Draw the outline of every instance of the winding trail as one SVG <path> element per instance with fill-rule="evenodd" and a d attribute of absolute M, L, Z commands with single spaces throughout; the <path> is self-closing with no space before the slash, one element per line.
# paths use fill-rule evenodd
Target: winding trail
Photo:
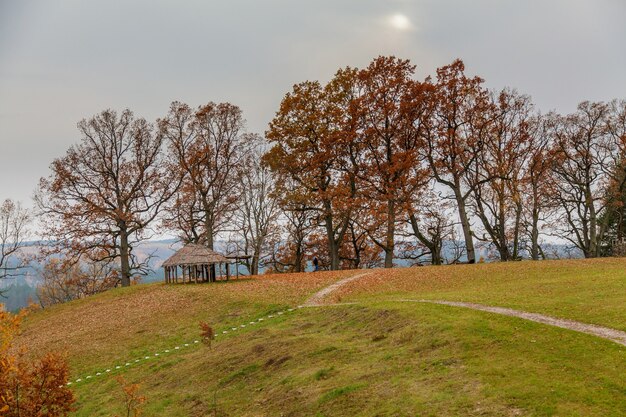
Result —
<path fill-rule="evenodd" d="M 626 332 L 601 326 L 574 321 L 573 320 L 561 319 L 545 315 L 500 307 L 493 307 L 475 303 L 433 300 L 397 300 L 403 302 L 412 302 L 436 304 L 466 308 L 525 319 L 531 321 L 571 330 L 592 335 L 606 339 L 622 345 L 626 347 Z"/>
<path fill-rule="evenodd" d="M 304 302 L 300 307 L 309 307 L 320 306 L 324 305 L 323 302 L 326 297 L 341 287 L 351 282 L 372 274 L 374 272 L 366 272 L 340 280 L 326 287 L 315 293 Z"/>
<path fill-rule="evenodd" d="M 405 302 L 426 303 L 473 309 L 501 315 L 515 317 L 539 323 L 570 330 L 595 336 L 626 346 L 626 332 L 619 330 L 601 326 L 570 320 L 557 318 L 541 314 L 501 307 L 495 307 L 474 303 L 437 300 L 424 300 L 402 299 L 392 301 Z M 314 294 L 303 303 L 300 307 L 317 307 L 334 305 L 353 304 L 358 303 L 326 304 L 323 303 L 324 299 L 341 287 L 351 282 L 372 274 L 375 272 L 367 272 L 340 280 L 322 289 Z"/>

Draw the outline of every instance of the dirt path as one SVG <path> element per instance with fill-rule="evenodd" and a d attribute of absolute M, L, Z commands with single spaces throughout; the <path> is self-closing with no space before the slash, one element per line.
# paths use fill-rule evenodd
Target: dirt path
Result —
<path fill-rule="evenodd" d="M 521 311 L 507 308 L 495 307 L 472 303 L 434 300 L 400 300 L 398 301 L 409 302 L 432 303 L 457 307 L 461 307 L 525 319 L 531 321 L 567 329 L 600 337 L 622 345 L 626 346 L 626 332 L 610 328 L 569 320 L 556 318 L 540 314 Z"/>
<path fill-rule="evenodd" d="M 325 298 L 330 294 L 346 284 L 353 281 L 371 274 L 374 272 L 366 272 L 340 280 L 326 287 L 315 293 L 305 301 L 302 305 L 302 307 L 309 307 L 318 306 L 322 305 Z"/>
<path fill-rule="evenodd" d="M 592 335 L 612 341 L 621 345 L 626 346 L 626 332 L 610 328 L 565 319 L 561 319 L 545 315 L 500 307 L 495 307 L 473 303 L 436 300 L 417 300 L 405 299 L 396 301 L 404 302 L 412 302 L 438 304 L 443 305 L 466 308 L 519 318 L 531 321 Z M 304 302 L 300 307 L 315 307 L 327 305 L 323 303 L 325 298 L 338 289 L 346 284 L 364 277 L 374 272 L 366 272 L 351 277 L 345 278 L 326 287 L 317 292 Z M 358 304 L 356 303 L 344 303 L 347 304 Z"/>

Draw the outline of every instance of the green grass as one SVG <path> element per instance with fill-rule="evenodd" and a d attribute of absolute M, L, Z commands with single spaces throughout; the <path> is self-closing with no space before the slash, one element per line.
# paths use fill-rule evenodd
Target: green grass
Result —
<path fill-rule="evenodd" d="M 397 269 L 381 272 L 349 286 L 338 294 L 342 301 L 371 301 L 391 299 L 420 299 L 474 302 L 494 306 L 499 306 L 528 311 L 626 330 L 626 262 L 622 257 L 606 259 L 502 263 Z"/>
<path fill-rule="evenodd" d="M 394 302 L 395 297 L 438 298 L 507 306 L 624 328 L 626 303 L 622 303 L 626 261 L 569 261 L 396 270 L 392 272 L 375 271 L 374 279 L 385 279 L 372 287 L 372 281 L 357 282 L 340 295 L 341 301 L 357 300 L 360 304 L 301 309 L 224 336 L 220 335 L 211 348 L 199 344 L 119 370 L 129 382 L 141 383 L 141 393 L 147 397 L 145 416 L 275 416 L 439 416 L 443 415 L 494 416 L 622 416 L 626 407 L 626 347 L 599 338 L 511 317 L 439 305 Z M 247 281 L 229 284 L 168 287 L 162 285 L 130 288 L 34 314 L 27 322 L 22 341 L 55 348 L 66 346 L 75 377 L 142 354 L 199 336 L 198 319 L 206 319 L 218 330 L 250 321 L 288 306 L 295 306 L 324 285 L 354 272 L 336 275 L 303 274 L 278 283 Z M 79 400 L 75 416 L 109 416 L 122 413 L 122 391 L 111 375 L 72 385 Z M 103 339 L 94 332 L 115 329 L 116 316 L 110 314 L 111 304 L 128 307 L 139 324 L 128 318 L 126 326 Z M 61 327 L 74 319 L 78 328 L 69 332 L 70 340 L 62 340 Z M 146 304 L 142 310 L 138 303 L 155 297 L 166 301 Z M 603 315 L 592 306 L 601 298 Z M 85 358 L 80 355 L 91 349 L 95 352 Z M 82 316 L 96 317 L 81 324 Z"/>

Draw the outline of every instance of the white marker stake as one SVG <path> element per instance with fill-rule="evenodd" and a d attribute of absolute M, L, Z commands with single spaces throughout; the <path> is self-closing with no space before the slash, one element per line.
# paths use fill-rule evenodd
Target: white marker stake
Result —
<path fill-rule="evenodd" d="M 294 311 L 293 307 L 288 309 L 274 314 L 282 315 L 286 312 L 290 312 Z M 264 318 L 258 318 L 257 321 L 253 321 L 249 322 L 250 326 L 258 323 L 259 322 L 264 321 Z M 235 327 L 231 328 L 231 331 L 235 331 L 241 328 L 245 328 L 247 324 L 241 324 L 239 328 Z M 181 346 L 177 346 L 172 349 L 175 350 L 180 350 Z M 136 363 L 141 362 L 141 358 L 133 360 Z M 101 372 L 97 372 L 94 376 L 99 376 L 103 374 Z M 89 379 L 93 378 L 93 375 L 89 375 L 84 378 Z M 82 381 L 84 379 L 78 378 L 75 382 L 77 383 Z M 267 318 L 269 319 L 276 317 L 273 315 L 268 315 Z M 189 347 L 191 343 L 186 343 L 182 346 Z M 166 349 L 163 353 L 170 353 L 170 349 Z M 111 369 L 107 369 L 103 372 L 107 373 L 111 372 Z M 194 340 L 193 343 L 194 345 L 200 342 L 198 340 Z M 225 329 L 221 334 L 226 334 L 229 332 Z M 114 368 L 116 369 L 120 369 L 123 367 L 119 365 Z M 131 363 L 127 362 L 124 366 L 131 366 Z M 155 352 L 154 356 L 157 357 L 161 354 Z M 150 359 L 150 356 L 145 356 L 144 359 Z M 72 385 L 72 382 L 69 382 L 65 385 Z M 303 306 L 298 306 L 297 309 L 303 308 Z M 219 334 L 215 334 L 214 337 L 216 338 Z"/>

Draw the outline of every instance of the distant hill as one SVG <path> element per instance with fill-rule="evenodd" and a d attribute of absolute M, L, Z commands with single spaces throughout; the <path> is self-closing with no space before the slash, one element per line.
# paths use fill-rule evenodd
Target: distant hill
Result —
<path fill-rule="evenodd" d="M 28 305 L 29 301 L 38 301 L 35 289 L 40 280 L 40 273 L 41 265 L 36 263 L 23 270 L 23 275 L 12 279 L 0 280 L 0 289 L 5 289 L 5 298 L 0 301 L 10 311 L 18 310 Z M 177 250 L 181 247 L 181 243 L 174 239 L 146 241 L 136 246 L 134 250 L 139 259 L 143 261 L 150 258 L 149 265 L 151 269 L 147 275 L 143 276 L 141 282 L 146 283 L 158 282 L 164 279 L 161 264 Z M 23 249 L 27 255 L 37 255 L 44 243 L 40 242 L 31 242 Z M 572 257 L 564 245 L 551 245 L 549 250 L 563 257 Z M 444 256 L 451 259 L 454 245 L 448 241 L 444 246 Z M 397 259 L 393 262 L 399 267 L 411 266 L 413 262 L 402 259 Z M 226 252 L 226 241 L 218 240 L 215 245 L 218 251 Z M 483 248 L 477 248 L 477 256 L 487 258 L 487 251 Z M 241 273 L 246 273 L 244 267 Z"/>
<path fill-rule="evenodd" d="M 21 271 L 22 275 L 8 279 L 0 280 L 0 289 L 3 289 L 5 298 L 0 298 L 0 304 L 4 304 L 6 309 L 10 311 L 18 310 L 28 305 L 29 301 L 36 301 L 37 297 L 35 289 L 40 281 L 41 264 L 35 262 Z M 163 279 L 163 273 L 160 269 L 162 262 L 174 253 L 181 245 L 175 240 L 171 239 L 169 240 L 149 241 L 143 242 L 134 249 L 138 259 L 143 260 L 150 258 L 149 263 L 151 270 L 146 276 L 142 278 L 142 282 L 147 283 L 158 281 Z M 27 255 L 37 255 L 45 243 L 39 242 L 29 242 L 22 251 Z"/>

